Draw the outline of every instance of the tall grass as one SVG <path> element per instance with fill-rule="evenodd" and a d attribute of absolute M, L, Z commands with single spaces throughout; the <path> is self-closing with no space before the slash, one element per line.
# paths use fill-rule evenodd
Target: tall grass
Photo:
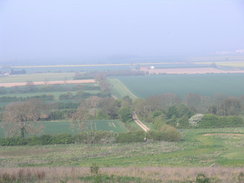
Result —
<path fill-rule="evenodd" d="M 60 167 L 58 168 L 41 167 L 39 168 L 0 168 L 0 182 L 9 183 L 23 182 L 27 183 L 36 182 L 50 182 L 54 183 L 67 182 L 71 183 L 86 182 L 96 182 L 96 180 L 100 180 L 99 183 L 106 183 L 110 182 L 121 183 L 144 183 L 149 182 L 160 183 L 176 183 L 191 182 L 195 182 L 197 177 L 199 178 L 199 175 L 203 175 L 211 180 L 211 183 L 242 183 L 243 177 L 244 168 L 233 168 L 213 167 L 191 168 L 187 168 L 183 167 L 179 168 L 165 167 L 141 167 L 143 168 L 133 167 L 119 168 L 115 167 L 109 168 L 100 168 L 100 174 L 92 175 L 89 168 Z"/>

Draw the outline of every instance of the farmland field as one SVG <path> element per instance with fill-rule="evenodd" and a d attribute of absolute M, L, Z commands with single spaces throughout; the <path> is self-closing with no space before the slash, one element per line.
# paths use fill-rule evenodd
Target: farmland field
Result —
<path fill-rule="evenodd" d="M 116 77 L 118 79 L 124 84 L 125 84 L 130 91 L 139 97 L 146 97 L 159 94 L 166 93 L 173 93 L 182 96 L 186 95 L 190 93 L 195 93 L 203 95 L 211 95 L 220 94 L 232 96 L 239 96 L 244 95 L 244 85 L 240 84 L 244 81 L 244 74 L 208 74 L 206 75 L 162 75 L 140 76 Z"/>
<path fill-rule="evenodd" d="M 148 166 L 179 167 L 210 167 L 208 166 L 240 167 L 244 167 L 244 158 L 243 154 L 244 148 L 244 128 L 235 129 L 228 128 L 224 129 L 197 129 L 181 130 L 185 140 L 178 142 L 165 142 L 143 143 L 99 145 L 59 145 L 35 146 L 1 147 L 0 152 L 0 167 L 15 167 L 38 166 L 48 166 L 55 167 L 60 166 L 64 167 L 77 166 L 88 167 L 92 164 L 95 163 L 101 167 L 121 167 L 130 166 L 144 167 Z"/>
<path fill-rule="evenodd" d="M 112 93 L 115 97 L 122 98 L 126 96 L 128 96 L 132 99 L 136 99 L 138 97 L 132 93 L 121 81 L 117 79 L 112 78 L 110 79 L 109 80 L 109 81 L 112 87 Z"/>
<path fill-rule="evenodd" d="M 72 80 L 75 74 L 70 72 L 66 72 L 68 73 L 42 73 L 28 74 L 16 75 L 12 75 L 8 76 L 0 77 L 0 83 L 22 82 L 35 81 L 57 81 Z"/>
<path fill-rule="evenodd" d="M 47 134 L 51 135 L 60 134 L 77 134 L 81 132 L 81 130 L 76 128 L 73 126 L 71 121 L 43 121 L 41 122 L 37 122 L 39 123 L 44 127 L 41 133 L 42 134 Z M 85 130 L 92 130 L 105 131 L 120 132 L 124 132 L 128 131 L 127 129 L 121 121 L 117 120 L 98 120 L 94 121 L 90 121 L 84 129 Z M 4 131 L 1 127 L 0 130 L 0 137 L 4 137 Z"/>
<path fill-rule="evenodd" d="M 86 126 L 90 129 L 88 130 L 100 130 L 104 131 L 121 132 L 126 132 L 127 130 L 123 123 L 118 120 L 97 120 L 93 121 L 90 121 L 92 122 L 88 125 Z"/>
<path fill-rule="evenodd" d="M 0 83 L 0 87 L 8 87 L 25 86 L 42 85 L 57 85 L 74 84 L 76 85 L 81 84 L 86 84 L 93 83 L 97 82 L 93 79 L 88 79 L 86 80 L 70 80 L 54 81 L 37 81 L 29 83 L 30 82 L 16 82 L 4 83 Z"/>
<path fill-rule="evenodd" d="M 219 61 L 214 61 L 216 62 L 196 62 L 196 64 L 202 64 L 209 65 L 214 63 L 215 64 L 218 66 L 226 66 L 230 67 L 243 68 L 244 66 L 244 62 L 242 61 L 230 61 L 232 62 L 228 61 L 223 62 Z M 239 60 L 243 60 L 244 58 L 242 57 L 243 58 L 239 58 Z"/>

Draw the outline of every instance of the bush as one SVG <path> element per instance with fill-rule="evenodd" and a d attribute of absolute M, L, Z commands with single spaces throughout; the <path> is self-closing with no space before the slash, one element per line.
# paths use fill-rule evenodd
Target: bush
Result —
<path fill-rule="evenodd" d="M 198 127 L 201 128 L 217 128 L 234 127 L 242 127 L 244 126 L 244 122 L 242 118 L 238 116 L 219 116 L 211 114 L 206 114 L 199 123 Z"/>
<path fill-rule="evenodd" d="M 141 131 L 136 131 L 138 132 L 132 132 L 122 133 L 118 134 L 117 139 L 116 137 L 116 142 L 119 143 L 124 143 L 139 142 L 143 142 L 145 137 L 146 137 L 146 136 L 145 132 Z"/>
<path fill-rule="evenodd" d="M 159 131 L 149 131 L 148 136 L 148 138 L 153 140 L 156 141 L 179 141 L 181 139 L 181 135 L 180 134 L 177 130 L 177 129 L 173 127 L 168 125 L 164 125 Z"/>
<path fill-rule="evenodd" d="M 59 134 L 61 135 L 56 135 L 52 137 L 51 142 L 51 144 L 71 144 L 75 142 L 75 137 L 69 134 Z"/>
<path fill-rule="evenodd" d="M 244 173 L 242 172 L 240 172 L 237 178 L 238 179 L 238 183 L 243 183 L 244 181 Z"/>
<path fill-rule="evenodd" d="M 90 173 L 93 175 L 98 175 L 99 173 L 99 166 L 95 165 L 97 164 L 92 164 L 92 166 L 90 168 Z"/>
<path fill-rule="evenodd" d="M 203 174 L 198 174 L 196 177 L 196 183 L 210 183 L 210 179 Z"/>
<path fill-rule="evenodd" d="M 114 143 L 116 139 L 117 133 L 102 131 L 92 131 L 88 132 L 84 132 L 80 134 L 75 136 L 75 142 L 77 143 L 94 144 L 109 144 Z"/>
<path fill-rule="evenodd" d="M 0 145 L 3 146 L 10 146 L 23 145 L 27 145 L 28 143 L 28 139 L 21 137 L 11 137 L 9 138 L 1 138 L 0 141 Z"/>

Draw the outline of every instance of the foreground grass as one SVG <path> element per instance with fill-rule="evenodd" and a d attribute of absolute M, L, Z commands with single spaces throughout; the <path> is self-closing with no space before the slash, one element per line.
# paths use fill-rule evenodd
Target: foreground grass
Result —
<path fill-rule="evenodd" d="M 118 168 L 119 167 L 104 168 L 100 168 L 98 174 L 91 173 L 90 168 L 78 168 L 70 167 L 66 168 L 62 167 L 56 168 L 44 167 L 39 168 L 0 168 L 0 182 L 9 183 L 15 183 L 19 182 L 32 183 L 36 182 L 41 183 L 109 183 L 243 183 L 244 173 L 243 175 L 244 168 L 226 168 L 222 167 L 214 168 L 206 168 L 208 167 L 200 168 L 183 168 L 161 167 L 144 167 L 140 168 L 136 167 Z M 196 181 L 196 178 L 199 174 L 204 175 L 211 182 Z"/>
<path fill-rule="evenodd" d="M 185 139 L 179 142 L 164 142 L 123 144 L 91 145 L 78 144 L 66 145 L 31 146 L 9 147 L 0 147 L 0 167 L 12 167 L 47 166 L 51 167 L 66 166 L 77 166 L 88 167 L 95 163 L 96 164 L 101 167 L 118 167 L 135 166 L 140 167 L 149 166 L 192 167 L 192 166 L 197 167 L 223 166 L 230 167 L 244 167 L 244 158 L 243 154 L 244 150 L 244 129 L 195 129 L 181 131 Z"/>

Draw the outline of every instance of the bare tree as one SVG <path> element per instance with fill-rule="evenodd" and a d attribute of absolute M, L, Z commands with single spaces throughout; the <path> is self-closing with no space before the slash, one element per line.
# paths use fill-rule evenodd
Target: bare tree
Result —
<path fill-rule="evenodd" d="M 84 104 L 86 103 L 81 102 L 80 106 L 78 107 L 76 111 L 72 116 L 72 120 L 75 128 L 79 128 L 81 129 L 85 127 L 83 126 L 87 126 L 85 125 L 87 121 L 88 122 L 90 116 L 89 114 L 89 110 Z"/>
<path fill-rule="evenodd" d="M 98 73 L 95 77 L 95 78 L 98 83 L 100 87 L 103 92 L 109 92 L 111 88 L 111 87 L 106 77 L 106 74 L 104 73 Z"/>
<path fill-rule="evenodd" d="M 6 106 L 4 111 L 3 114 L 3 127 L 6 131 L 9 137 L 10 136 L 14 136 L 19 135 L 24 138 L 26 134 L 33 134 L 40 132 L 41 128 L 43 127 L 39 124 L 33 123 L 40 119 L 44 112 L 45 106 L 40 100 L 35 100 L 34 99 L 30 100 L 21 102 L 17 102 L 11 103 Z"/>

